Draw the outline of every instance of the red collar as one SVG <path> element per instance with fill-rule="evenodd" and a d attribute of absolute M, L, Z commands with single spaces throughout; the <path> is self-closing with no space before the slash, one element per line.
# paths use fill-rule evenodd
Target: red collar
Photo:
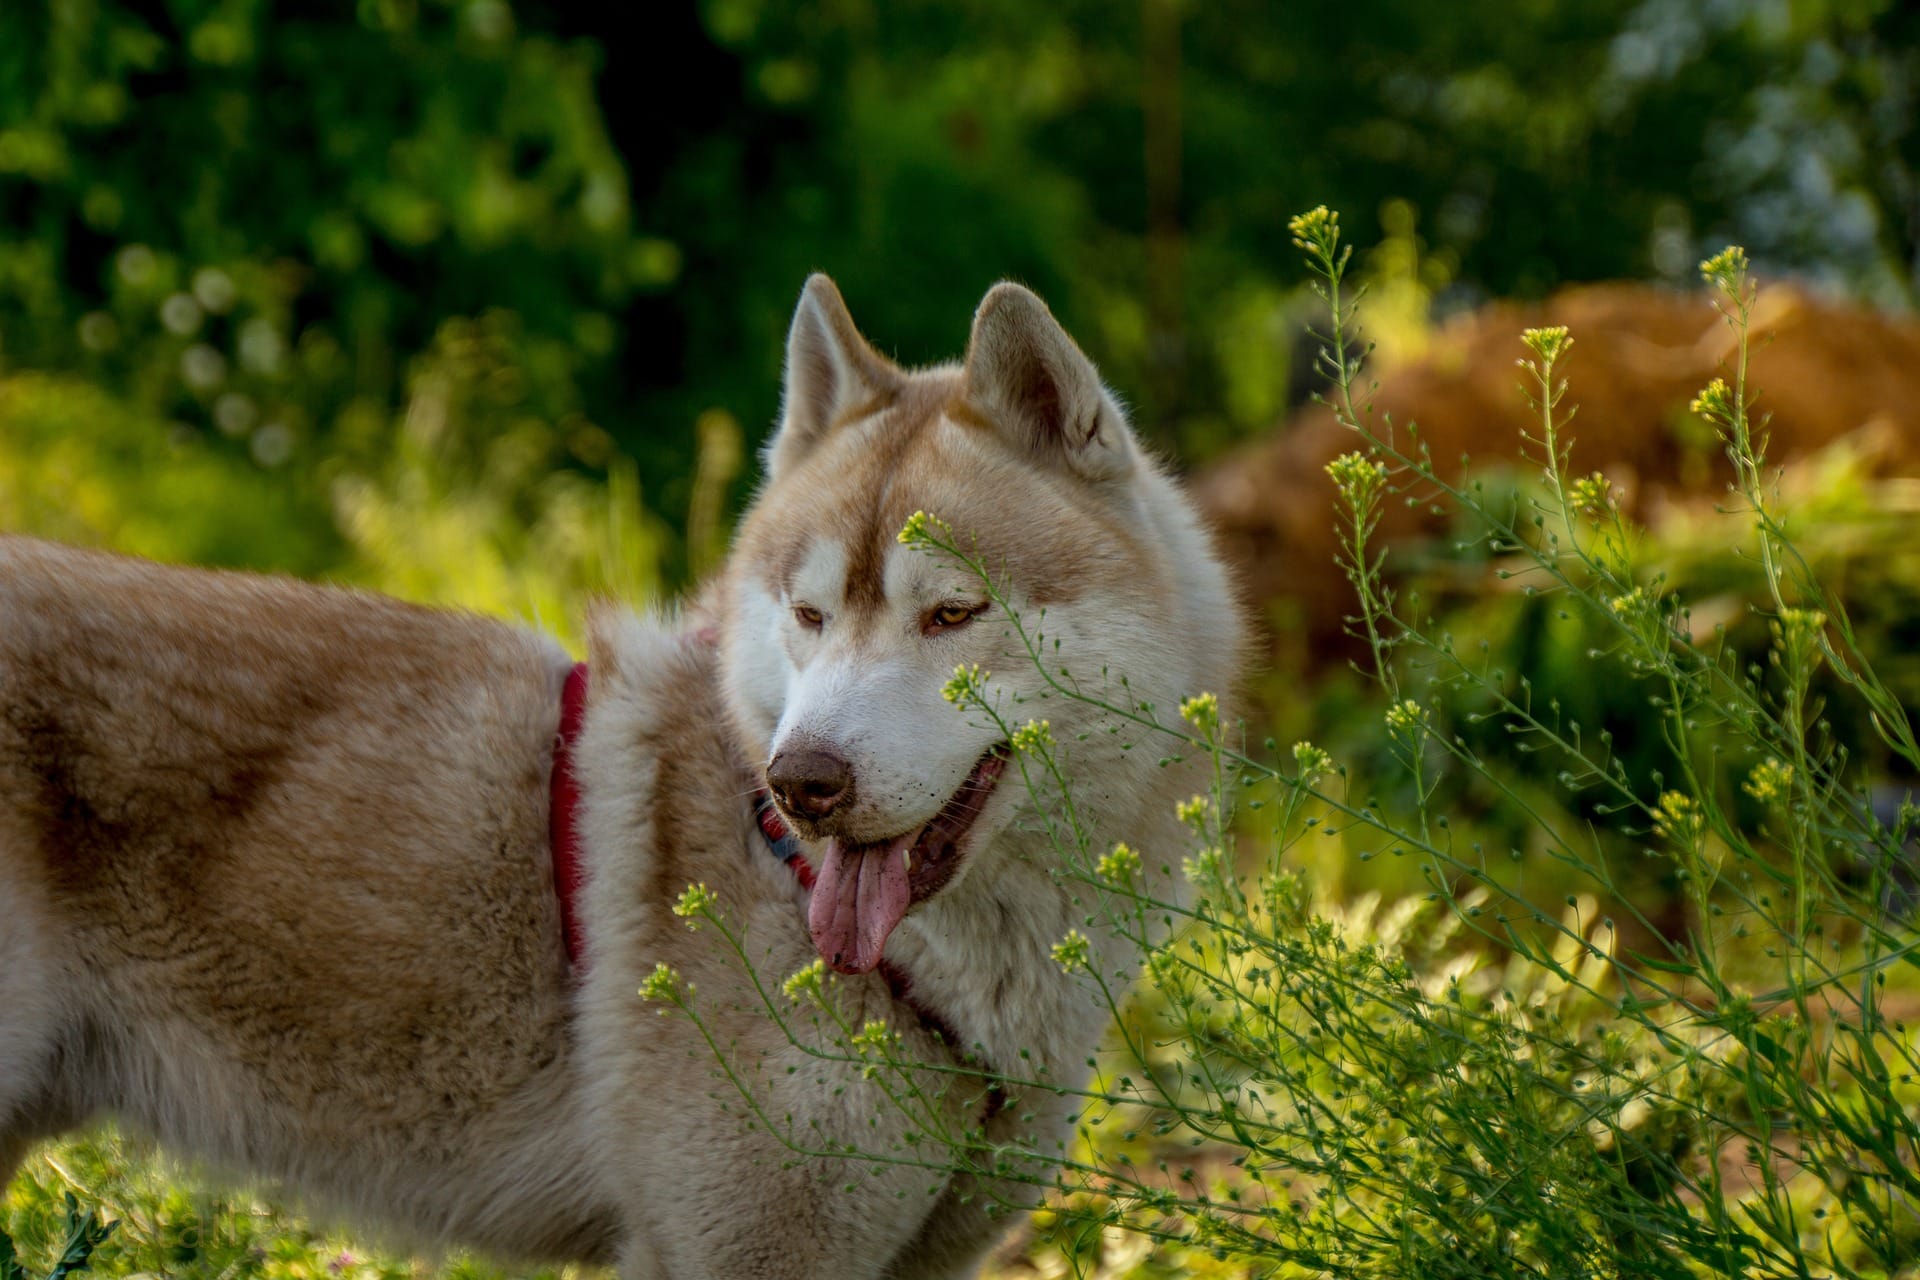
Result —
<path fill-rule="evenodd" d="M 576 663 L 565 680 L 550 779 L 550 846 L 555 890 L 559 906 L 565 950 L 570 966 L 579 970 L 585 949 L 584 932 L 575 906 L 584 878 L 576 820 L 579 792 L 575 761 L 576 743 L 583 726 L 589 671 L 587 663 Z M 754 795 L 756 825 L 772 853 L 788 866 L 804 890 L 811 891 L 815 877 L 799 840 L 788 831 L 768 792 L 760 788 Z M 883 963 L 882 971 L 898 996 L 905 993 L 905 977 Z"/>
<path fill-rule="evenodd" d="M 550 849 L 566 954 L 570 965 L 578 970 L 585 945 L 575 903 L 583 878 L 576 824 L 579 789 L 574 763 L 575 745 L 583 724 L 589 667 L 584 663 L 575 663 L 565 682 L 550 782 Z"/>

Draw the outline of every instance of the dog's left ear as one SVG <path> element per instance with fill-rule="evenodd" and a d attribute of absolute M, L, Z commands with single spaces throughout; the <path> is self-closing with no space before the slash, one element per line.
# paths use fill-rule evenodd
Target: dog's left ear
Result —
<path fill-rule="evenodd" d="M 1096 482 L 1124 477 L 1134 465 L 1137 449 L 1122 411 L 1102 385 L 1095 367 L 1036 295 L 1018 284 L 1003 282 L 989 290 L 976 313 L 965 361 L 966 398 L 1023 449 Z"/>
<path fill-rule="evenodd" d="M 790 326 L 787 346 L 781 426 L 767 447 L 767 473 L 775 479 L 816 445 L 846 412 L 862 404 L 891 395 L 905 379 L 901 369 L 872 348 L 856 328 L 838 289 L 828 275 L 816 273 L 807 280 Z"/>

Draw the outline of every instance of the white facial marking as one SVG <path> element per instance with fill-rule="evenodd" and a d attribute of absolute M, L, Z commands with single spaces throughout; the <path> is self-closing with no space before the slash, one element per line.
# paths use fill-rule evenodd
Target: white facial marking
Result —
<path fill-rule="evenodd" d="M 840 610 L 845 593 L 848 557 L 844 546 L 836 540 L 818 539 L 811 544 L 789 583 L 786 605 L 789 609 L 804 604 L 814 607 L 830 617 Z"/>
<path fill-rule="evenodd" d="M 851 838 L 870 842 L 908 833 L 933 819 L 999 737 L 997 728 L 948 704 L 941 692 L 959 662 L 989 660 L 997 632 L 970 637 L 971 626 L 923 636 L 920 623 L 925 612 L 947 601 L 980 599 L 981 585 L 963 569 L 905 545 L 890 548 L 881 571 L 885 600 L 877 616 L 854 617 L 842 611 L 846 552 L 835 543 L 812 548 L 794 576 L 788 609 L 802 601 L 828 614 L 827 624 L 792 644 L 797 623 L 788 619 L 790 665 L 772 745 L 773 753 L 801 741 L 835 750 L 854 767 L 855 804 L 842 819 Z"/>
<path fill-rule="evenodd" d="M 786 604 L 750 575 L 741 575 L 733 604 L 737 623 L 724 634 L 729 651 L 727 669 L 730 694 L 737 704 L 751 709 L 762 734 L 770 734 L 781 715 L 793 669 L 784 640 L 792 619 Z"/>

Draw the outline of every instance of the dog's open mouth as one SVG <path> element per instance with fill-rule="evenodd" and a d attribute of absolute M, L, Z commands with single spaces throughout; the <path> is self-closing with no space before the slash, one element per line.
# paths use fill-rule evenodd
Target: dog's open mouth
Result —
<path fill-rule="evenodd" d="M 961 863 L 960 843 L 984 808 L 1005 765 L 1008 749 L 1001 743 L 986 753 L 937 815 L 923 827 L 887 841 L 851 845 L 836 838 L 829 840 L 813 887 L 809 910 L 809 928 L 816 950 L 835 969 L 848 975 L 869 972 L 879 963 L 885 943 L 911 906 L 933 895 L 949 881 Z"/>

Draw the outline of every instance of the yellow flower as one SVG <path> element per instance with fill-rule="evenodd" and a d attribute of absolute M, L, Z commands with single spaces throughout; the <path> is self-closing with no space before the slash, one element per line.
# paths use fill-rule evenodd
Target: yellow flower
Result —
<path fill-rule="evenodd" d="M 1611 611 L 1625 619 L 1632 619 L 1646 613 L 1652 605 L 1652 598 L 1640 587 L 1635 587 L 1626 593 L 1612 598 L 1607 602 Z"/>
<path fill-rule="evenodd" d="M 1117 884 L 1128 884 L 1141 867 L 1141 860 L 1138 854 L 1123 842 L 1115 845 L 1112 850 L 1101 858 L 1096 867 L 1098 874 L 1104 879 Z"/>
<path fill-rule="evenodd" d="M 1066 972 L 1071 973 L 1088 967 L 1090 959 L 1090 942 L 1078 929 L 1069 931 L 1063 940 L 1052 948 L 1052 958 Z"/>
<path fill-rule="evenodd" d="M 1338 215 L 1323 205 L 1291 218 L 1288 223 L 1288 229 L 1295 247 L 1327 257 L 1332 256 L 1339 238 Z"/>
<path fill-rule="evenodd" d="M 1388 707 L 1385 718 L 1391 732 L 1410 735 L 1427 727 L 1431 716 L 1428 710 L 1413 700 L 1407 698 Z"/>
<path fill-rule="evenodd" d="M 1753 769 L 1749 777 L 1742 785 L 1748 794 L 1763 803 L 1774 804 L 1782 801 L 1789 795 L 1795 772 L 1793 766 L 1770 756 Z"/>
<path fill-rule="evenodd" d="M 1190 883 L 1200 886 L 1222 881 L 1226 864 L 1225 852 L 1219 846 L 1209 846 L 1198 851 L 1193 857 L 1183 860 L 1182 867 L 1183 874 Z"/>
<path fill-rule="evenodd" d="M 929 518 L 923 510 L 916 510 L 907 520 L 897 535 L 898 542 L 905 545 L 913 545 L 927 541 L 930 537 L 929 528 Z"/>
<path fill-rule="evenodd" d="M 1597 517 L 1611 510 L 1614 505 L 1614 498 L 1611 484 L 1602 472 L 1596 471 L 1588 476 L 1574 480 L 1567 491 L 1571 507 L 1590 516 Z"/>
<path fill-rule="evenodd" d="M 1011 739 L 1011 745 L 1015 750 L 1030 754 L 1037 754 L 1051 748 L 1055 744 L 1050 727 L 1050 721 L 1043 719 L 1030 719 L 1025 725 L 1015 730 Z"/>
<path fill-rule="evenodd" d="M 1676 790 L 1662 793 L 1653 816 L 1655 829 L 1660 835 L 1677 844 L 1691 846 L 1704 831 L 1705 817 L 1698 802 L 1688 794 Z"/>
<path fill-rule="evenodd" d="M 861 1051 L 884 1052 L 898 1037 L 884 1020 L 873 1019 L 865 1022 L 861 1029 L 852 1036 L 850 1043 Z"/>
<path fill-rule="evenodd" d="M 1304 786 L 1311 786 L 1334 766 L 1330 754 L 1308 741 L 1303 741 L 1293 744 L 1292 755 L 1299 773 L 1299 783 Z"/>
<path fill-rule="evenodd" d="M 666 963 L 662 962 L 657 964 L 639 990 L 641 998 L 648 1001 L 677 999 L 680 980 L 680 975 Z"/>
<path fill-rule="evenodd" d="M 1180 710 L 1182 718 L 1203 733 L 1209 733 L 1218 726 L 1218 700 L 1212 692 L 1203 692 L 1183 700 Z"/>
<path fill-rule="evenodd" d="M 1819 610 L 1789 607 L 1783 609 L 1770 626 L 1778 647 L 1771 656 L 1776 665 L 1784 659 L 1795 664 L 1804 664 L 1811 660 L 1816 666 L 1821 659 L 1820 648 L 1828 622 L 1827 616 Z"/>
<path fill-rule="evenodd" d="M 1690 412 L 1714 422 L 1731 422 L 1735 416 L 1736 397 L 1724 378 L 1715 376 L 1696 396 L 1690 404 Z"/>
<path fill-rule="evenodd" d="M 947 701 L 956 705 L 965 705 L 979 699 L 990 672 L 984 671 L 976 664 L 961 664 L 955 668 L 953 675 L 943 688 L 942 695 Z"/>
<path fill-rule="evenodd" d="M 1385 463 L 1370 460 L 1358 452 L 1349 452 L 1338 457 L 1325 467 L 1326 473 L 1332 478 L 1341 497 L 1348 505 L 1356 509 L 1369 508 L 1385 485 L 1388 470 Z"/>
<path fill-rule="evenodd" d="M 1181 822 L 1191 825 L 1198 826 L 1204 823 L 1210 807 L 1209 799 L 1202 795 L 1195 795 L 1176 804 L 1176 815 Z"/>
<path fill-rule="evenodd" d="M 1521 337 L 1524 344 L 1547 365 L 1555 363 L 1573 343 L 1566 326 L 1538 327 L 1523 330 Z"/>
<path fill-rule="evenodd" d="M 796 1001 L 819 994 L 825 981 L 826 967 L 823 959 L 816 958 L 808 965 L 790 975 L 782 984 L 783 993 L 791 1000 Z"/>
<path fill-rule="evenodd" d="M 1749 265 L 1745 250 L 1738 246 L 1728 246 L 1719 253 L 1703 261 L 1699 266 L 1705 282 L 1729 295 L 1738 296 L 1746 281 Z"/>
<path fill-rule="evenodd" d="M 698 929 L 700 917 L 711 916 L 717 908 L 717 897 L 703 882 L 689 885 L 683 892 L 672 908 L 673 914 L 684 919 L 690 929 Z"/>
<path fill-rule="evenodd" d="M 1789 634 L 1815 635 L 1823 631 L 1827 624 L 1827 616 L 1818 610 L 1789 607 L 1782 610 L 1779 616 L 1780 621 Z"/>

